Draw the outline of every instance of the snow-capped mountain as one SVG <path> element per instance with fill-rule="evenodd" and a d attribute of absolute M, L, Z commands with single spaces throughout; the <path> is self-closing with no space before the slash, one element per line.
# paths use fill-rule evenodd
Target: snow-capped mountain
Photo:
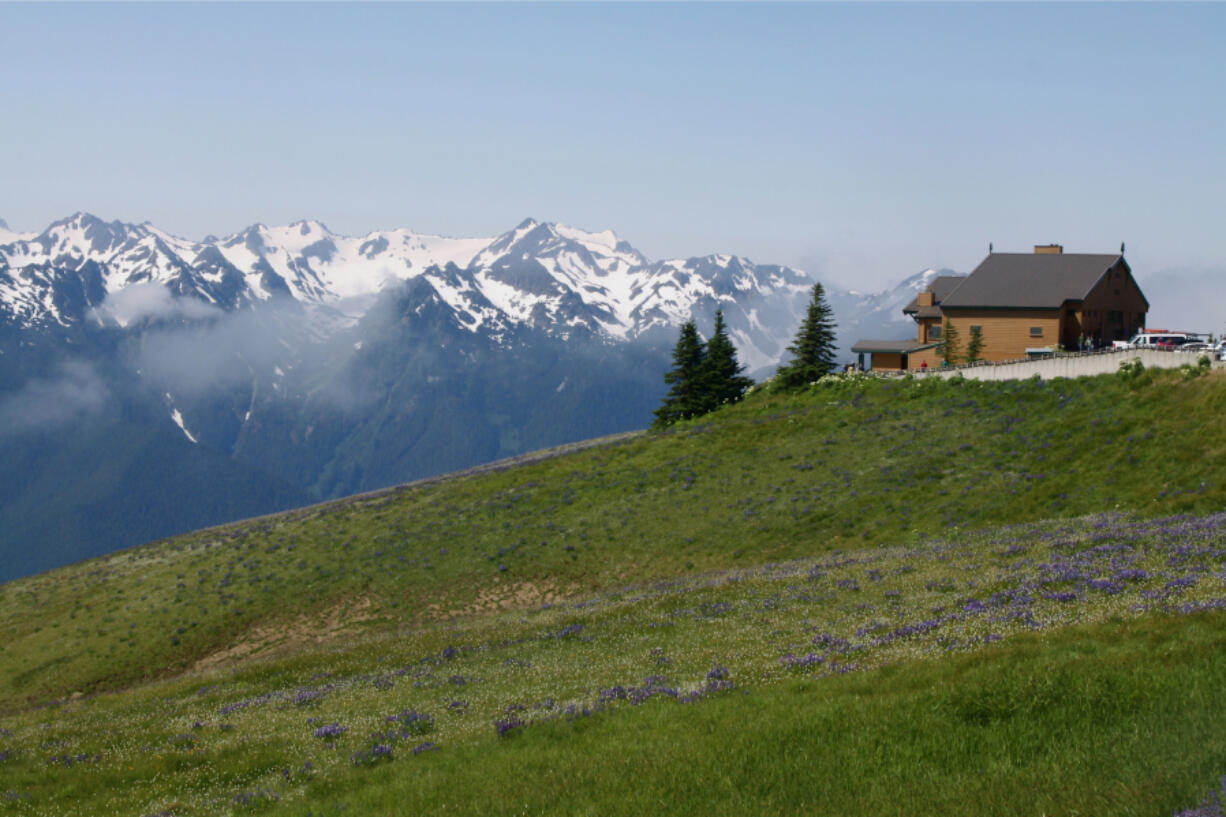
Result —
<path fill-rule="evenodd" d="M 46 280 L 21 281 L 23 269 L 56 269 L 69 276 L 95 264 L 105 298 L 134 284 L 158 283 L 177 296 L 190 296 L 228 311 L 286 295 L 303 304 L 335 303 L 349 297 L 375 294 L 387 283 L 411 278 L 432 266 L 466 262 L 491 240 L 487 239 L 457 239 L 417 234 L 407 230 L 374 232 L 362 238 L 336 236 L 318 222 L 303 221 L 284 227 L 270 228 L 257 224 L 225 239 L 208 238 L 198 243 L 175 237 L 147 223 L 138 225 L 104 221 L 84 212 L 54 223 L 37 236 L 0 235 L 0 270 L 9 270 L 9 280 L 0 280 L 0 307 L 19 317 L 23 326 L 51 322 L 66 325 L 84 316 L 61 313 L 45 296 Z"/>
<path fill-rule="evenodd" d="M 525 325 L 565 338 L 579 332 L 628 341 L 660 328 L 675 326 L 697 314 L 708 319 L 716 308 L 723 308 L 743 359 L 752 370 L 775 364 L 798 316 L 797 305 L 811 284 L 803 274 L 787 267 L 758 265 L 730 254 L 652 262 L 611 231 L 593 232 L 529 219 L 496 238 L 452 238 L 418 234 L 406 229 L 373 232 L 361 237 L 339 236 L 317 221 L 300 221 L 284 227 L 252 226 L 230 237 L 193 242 L 169 234 L 149 224 L 130 225 L 80 213 L 53 224 L 40 234 L 0 242 L 0 309 L 21 326 L 78 324 L 91 309 L 105 316 L 107 299 L 133 285 L 160 284 L 176 297 L 190 297 L 228 312 L 285 297 L 307 307 L 329 306 L 354 321 L 385 288 L 420 277 L 455 311 L 457 323 L 470 331 L 503 332 L 508 326 Z M 67 280 L 84 296 L 66 301 L 54 291 Z"/>
<path fill-rule="evenodd" d="M 150 224 L 127 224 L 80 213 L 54 223 L 37 235 L 0 232 L 0 327 L 69 329 L 90 320 L 124 327 L 137 318 L 203 319 L 274 303 L 301 309 L 311 317 L 297 328 L 320 340 L 355 326 L 383 292 L 414 280 L 421 284 L 413 292 L 446 305 L 454 326 L 505 341 L 515 328 L 530 328 L 556 338 L 593 337 L 615 342 L 664 337 L 686 319 L 708 325 L 716 309 L 722 309 L 741 359 L 751 373 L 762 375 L 780 361 L 799 321 L 812 282 L 801 272 L 784 266 L 761 265 L 728 253 L 652 262 L 610 230 L 595 232 L 529 219 L 494 238 L 451 238 L 398 229 L 351 237 L 335 234 L 318 221 L 300 221 L 279 228 L 256 224 L 230 236 L 192 241 L 169 234 Z M 871 294 L 826 289 L 838 326 L 838 346 L 844 351 L 860 338 L 906 337 L 915 329 L 901 309 L 937 275 L 950 272 L 930 269 L 912 276 L 890 290 Z M 297 346 L 297 339 L 284 338 L 283 346 Z"/>

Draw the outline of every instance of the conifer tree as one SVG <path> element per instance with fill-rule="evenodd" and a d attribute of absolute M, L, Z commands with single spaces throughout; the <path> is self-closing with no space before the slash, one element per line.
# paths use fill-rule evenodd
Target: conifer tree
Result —
<path fill-rule="evenodd" d="M 959 337 L 957 332 L 949 318 L 945 318 L 941 339 L 936 348 L 937 355 L 948 365 L 955 363 L 958 352 Z"/>
<path fill-rule="evenodd" d="M 965 358 L 967 363 L 974 363 L 980 360 L 980 355 L 983 343 L 981 328 L 978 326 L 972 326 L 970 330 L 970 337 L 968 341 Z"/>
<path fill-rule="evenodd" d="M 716 310 L 713 334 L 707 344 L 706 371 L 706 383 L 709 406 L 708 410 L 712 410 L 726 403 L 738 402 L 753 383 L 751 378 L 743 376 L 744 367 L 738 361 L 735 347 L 728 336 L 725 322 L 721 310 Z"/>
<path fill-rule="evenodd" d="M 665 382 L 671 387 L 662 404 L 654 413 L 656 418 L 653 425 L 657 427 L 665 427 L 677 421 L 700 415 L 708 411 L 705 379 L 706 349 L 693 321 L 688 321 L 681 327 L 679 339 L 673 353 L 673 368 L 664 375 Z"/>
<path fill-rule="evenodd" d="M 791 362 L 779 368 L 777 376 L 785 387 L 798 387 L 817 380 L 830 372 L 835 367 L 835 325 L 832 312 L 824 297 L 824 289 L 820 283 L 815 283 L 806 317 L 793 343 L 787 349 L 793 356 Z"/>

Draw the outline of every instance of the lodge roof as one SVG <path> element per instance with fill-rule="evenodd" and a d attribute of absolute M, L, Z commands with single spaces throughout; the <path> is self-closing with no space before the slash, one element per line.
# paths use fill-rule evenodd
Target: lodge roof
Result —
<path fill-rule="evenodd" d="M 966 275 L 945 275 L 934 277 L 926 291 L 932 291 L 934 297 L 934 305 L 921 307 L 918 304 L 918 294 L 902 311 L 906 314 L 920 318 L 941 317 L 940 306 L 944 299 L 966 279 Z"/>
<path fill-rule="evenodd" d="M 902 340 L 859 340 L 851 349 L 851 353 L 897 353 L 906 354 L 934 347 L 936 343 L 919 343 L 914 339 L 906 339 Z"/>
<path fill-rule="evenodd" d="M 1121 254 L 1005 253 L 990 253 L 960 285 L 941 301 L 940 306 L 947 308 L 972 308 L 977 307 L 1031 309 L 1060 308 L 1066 301 L 1082 301 L 1107 271 L 1123 260 Z"/>

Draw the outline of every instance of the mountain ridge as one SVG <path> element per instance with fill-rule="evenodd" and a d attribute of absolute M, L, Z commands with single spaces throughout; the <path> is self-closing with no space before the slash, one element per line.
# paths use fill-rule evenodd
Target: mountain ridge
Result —
<path fill-rule="evenodd" d="M 770 327 L 749 314 L 735 315 L 745 299 L 798 302 L 812 282 L 803 272 L 781 265 L 757 265 L 739 256 L 717 254 L 651 261 L 610 230 L 591 232 L 566 225 L 528 219 L 496 237 L 453 238 L 414 232 L 406 228 L 375 231 L 356 237 L 332 233 L 321 222 L 303 219 L 279 228 L 256 223 L 222 239 L 210 236 L 196 243 L 170 234 L 149 223 L 127 224 L 80 212 L 55 222 L 33 237 L 0 236 L 0 306 L 22 327 L 80 322 L 82 315 L 62 312 L 47 291 L 55 282 L 45 275 L 18 285 L 23 270 L 59 270 L 66 274 L 96 264 L 103 295 L 90 301 L 91 308 L 133 284 L 159 283 L 181 298 L 189 296 L 229 311 L 288 297 L 307 307 L 369 303 L 386 288 L 423 275 L 452 308 L 469 316 L 462 323 L 475 332 L 491 320 L 531 325 L 567 335 L 577 331 L 628 341 L 722 307 L 748 367 L 758 370 L 776 363 L 787 332 L 771 309 Z M 790 318 L 798 317 L 797 304 L 791 303 Z M 461 272 L 447 274 L 448 263 Z"/>
<path fill-rule="evenodd" d="M 528 324 L 567 335 L 578 330 L 624 342 L 697 317 L 709 320 L 716 308 L 724 308 L 731 333 L 749 370 L 762 373 L 778 363 L 812 279 L 802 271 L 783 265 L 755 264 L 742 256 L 720 253 L 652 261 L 611 230 L 597 232 L 529 218 L 495 237 L 455 238 L 396 228 L 351 237 L 332 232 L 319 220 L 302 219 L 277 228 L 257 222 L 229 236 L 192 241 L 167 233 L 150 223 L 109 222 L 83 211 L 54 222 L 37 235 L 0 232 L 0 319 L 5 311 L 22 327 L 79 321 L 83 316 L 62 313 L 47 290 L 55 284 L 51 272 L 89 272 L 93 289 L 87 304 L 93 309 L 131 284 L 160 283 L 177 297 L 191 297 L 231 312 L 287 296 L 309 308 L 329 306 L 353 323 L 384 289 L 422 275 L 455 311 L 466 314 L 461 323 L 473 332 L 491 322 L 499 330 L 508 322 Z M 898 332 L 910 327 L 900 312 L 904 295 L 949 271 L 928 269 L 878 293 L 826 289 L 841 328 L 839 347 L 849 348 L 863 324 L 887 326 Z M 11 280 L 26 270 L 33 272 L 25 289 Z M 769 307 L 790 301 L 786 310 L 743 303 L 757 299 L 770 302 Z"/>

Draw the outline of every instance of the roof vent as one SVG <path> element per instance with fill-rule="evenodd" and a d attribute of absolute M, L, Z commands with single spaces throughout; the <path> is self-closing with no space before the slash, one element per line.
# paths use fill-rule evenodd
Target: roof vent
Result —
<path fill-rule="evenodd" d="M 1063 249 L 1062 245 L 1056 244 L 1049 244 L 1045 245 L 1034 245 L 1034 254 L 1063 254 Z"/>

